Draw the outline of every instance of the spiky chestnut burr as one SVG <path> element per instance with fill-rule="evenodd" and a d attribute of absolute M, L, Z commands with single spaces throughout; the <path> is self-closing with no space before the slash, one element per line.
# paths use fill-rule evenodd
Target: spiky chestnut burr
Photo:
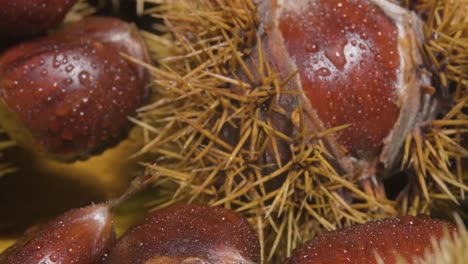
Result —
<path fill-rule="evenodd" d="M 0 0 L 0 34 L 3 38 L 29 36 L 43 32 L 62 21 L 65 15 L 77 0 L 42 0 L 38 1 L 22 0 L 11 1 L 7 0 Z"/>
<path fill-rule="evenodd" d="M 258 263 L 260 259 L 260 247 L 258 238 L 248 222 L 230 210 L 218 207 L 210 207 L 203 205 L 174 205 L 151 213 L 140 223 L 129 229 L 117 242 L 109 254 L 106 263 Z"/>
<path fill-rule="evenodd" d="M 323 234 L 308 242 L 300 248 L 294 251 L 292 255 L 287 259 L 285 263 L 291 264 L 295 263 L 299 264 L 312 263 L 361 263 L 365 264 L 378 263 L 377 258 L 388 264 L 397 263 L 399 257 L 406 259 L 410 263 L 416 263 L 416 258 L 420 258 L 424 256 L 425 251 L 432 250 L 432 239 L 440 240 L 444 235 L 445 228 L 451 233 L 456 231 L 455 226 L 443 221 L 433 219 L 423 216 L 416 217 L 410 216 L 403 216 L 403 217 L 370 222 L 360 225 L 356 225 L 339 230 Z"/>
<path fill-rule="evenodd" d="M 152 171 L 162 173 L 162 178 L 169 180 L 159 182 L 160 188 L 171 189 L 176 182 L 177 194 L 167 199 L 179 201 L 209 201 L 213 204 L 234 206 L 257 227 L 262 236 L 268 261 L 274 261 L 289 253 L 296 244 L 309 239 L 319 233 L 355 223 L 362 223 L 372 219 L 393 217 L 399 214 L 427 213 L 435 205 L 434 200 L 450 197 L 450 186 L 466 190 L 466 185 L 456 176 L 450 162 L 466 155 L 457 137 L 466 132 L 466 117 L 460 110 L 466 102 L 463 89 L 453 94 L 459 104 L 441 120 L 412 123 L 416 126 L 406 138 L 414 136 L 416 144 L 406 142 L 404 163 L 411 166 L 402 168 L 408 181 L 395 188 L 394 193 L 402 191 L 398 197 L 387 197 L 382 188 L 369 189 L 369 185 L 380 184 L 380 177 L 370 176 L 392 170 L 390 165 L 385 169 L 375 168 L 370 160 L 345 157 L 346 152 L 341 144 L 332 145 L 336 128 L 321 130 L 311 133 L 311 127 L 305 128 L 306 118 L 305 103 L 307 99 L 300 90 L 288 89 L 290 82 L 298 82 L 300 72 L 293 70 L 288 74 L 281 71 L 285 64 L 276 60 L 287 52 L 270 52 L 270 47 L 279 48 L 283 43 L 266 42 L 276 24 L 265 24 L 263 20 L 276 12 L 262 13 L 256 4 L 268 2 L 244 0 L 228 1 L 208 1 L 171 0 L 163 2 L 161 16 L 173 38 L 166 42 L 155 37 L 155 47 L 161 46 L 171 52 L 160 60 L 162 66 L 153 72 L 158 80 L 158 91 L 165 96 L 142 109 L 141 115 L 145 130 L 150 137 L 141 152 L 159 153 L 165 157 L 147 167 Z M 456 67 L 442 67 L 450 72 L 453 86 L 463 88 L 464 78 L 459 82 L 464 63 L 463 34 L 459 34 L 465 18 L 462 0 L 453 6 L 440 1 L 433 22 L 425 21 L 426 36 L 445 36 L 417 45 L 431 46 L 435 53 L 443 51 L 450 60 L 441 57 L 440 65 L 458 63 Z M 406 15 L 414 16 L 410 11 L 404 10 L 401 21 L 408 21 Z M 436 3 L 426 3 L 424 8 L 432 10 Z M 443 87 L 437 87 L 434 97 L 438 97 Z M 419 165 L 424 173 L 412 171 Z M 431 92 L 431 87 L 422 87 L 423 92 Z M 339 150 L 337 158 L 334 146 Z M 155 201 L 157 207 L 161 201 Z"/>
<path fill-rule="evenodd" d="M 82 159 L 93 153 L 100 152 L 119 141 L 131 127 L 127 117 L 133 115 L 138 107 L 144 102 L 148 94 L 148 76 L 143 68 L 124 59 L 119 53 L 125 53 L 145 62 L 149 61 L 145 45 L 135 29 L 126 23 L 114 19 L 97 18 L 91 21 L 87 20 L 71 26 L 69 31 L 65 28 L 53 35 L 21 44 L 6 51 L 0 58 L 0 93 L 3 103 L 3 120 L 6 131 L 20 144 L 62 160 Z M 108 32 L 114 33 L 116 38 L 112 39 Z M 100 23 L 98 27 L 92 28 L 93 23 Z"/>
<path fill-rule="evenodd" d="M 42 226 L 36 227 L 28 232 L 24 238 L 8 249 L 0 255 L 0 262 L 7 264 L 29 264 L 52 263 L 75 263 L 90 264 L 99 263 L 111 246 L 114 240 L 112 215 L 107 204 L 97 204 L 78 209 L 71 210 L 61 215 Z"/>

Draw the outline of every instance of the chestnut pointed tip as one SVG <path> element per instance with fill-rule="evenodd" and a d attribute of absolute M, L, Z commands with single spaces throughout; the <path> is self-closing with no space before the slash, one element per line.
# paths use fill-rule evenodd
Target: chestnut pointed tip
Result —
<path fill-rule="evenodd" d="M 110 248 L 114 240 L 114 236 L 112 215 L 108 205 L 104 204 L 97 204 L 77 209 L 73 209 L 63 214 L 43 225 L 36 228 L 13 246 L 2 254 L 0 261 L 2 263 L 15 264 L 34 263 L 70 263 L 93 264 L 102 259 Z"/>

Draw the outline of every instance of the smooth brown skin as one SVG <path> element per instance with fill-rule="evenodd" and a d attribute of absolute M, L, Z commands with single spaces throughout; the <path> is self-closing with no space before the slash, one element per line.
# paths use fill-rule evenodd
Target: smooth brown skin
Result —
<path fill-rule="evenodd" d="M 3 38 L 24 36 L 28 36 L 40 33 L 61 22 L 68 10 L 74 5 L 77 0 L 0 0 L 0 35 Z"/>
<path fill-rule="evenodd" d="M 67 24 L 59 31 L 54 34 L 54 38 L 66 41 L 74 41 L 79 40 L 88 42 L 91 41 L 98 41 L 106 44 L 110 44 L 120 52 L 145 63 L 151 63 L 150 55 L 145 43 L 136 26 L 125 22 L 117 18 L 107 17 L 91 16 L 77 22 Z M 136 68 L 140 79 L 146 80 L 149 78 L 147 69 L 136 64 L 132 64 L 132 67 Z"/>
<path fill-rule="evenodd" d="M 143 62 L 150 63 L 149 54 L 142 38 L 135 27 L 116 18 L 94 17 L 67 25 L 53 35 L 22 44 L 5 52 L 0 58 L 0 95 L 4 100 L 9 112 L 13 113 L 30 132 L 34 138 L 33 144 L 27 142 L 23 144 L 51 155 L 62 160 L 85 159 L 89 154 L 98 153 L 118 142 L 126 133 L 131 126 L 126 117 L 134 115 L 136 108 L 143 104 L 150 91 L 146 87 L 149 80 L 149 72 L 143 67 L 125 60 L 118 54 L 125 53 Z"/>
<path fill-rule="evenodd" d="M 396 27 L 382 11 L 367 1 L 318 0 L 314 1 L 304 1 L 299 11 L 284 10 L 279 18 L 279 28 L 283 36 L 287 50 L 299 70 L 302 87 L 308 99 L 327 129 L 347 124 L 352 126 L 336 133 L 337 141 L 347 149 L 352 156 L 359 158 L 366 158 L 378 156 L 382 149 L 384 140 L 395 125 L 399 115 L 396 87 L 397 70 L 399 66 L 398 35 Z"/>
<path fill-rule="evenodd" d="M 426 249 L 431 249 L 431 238 L 440 239 L 444 234 L 445 227 L 450 231 L 455 231 L 455 227 L 445 222 L 424 216 L 417 217 L 409 216 L 403 217 L 371 222 L 361 225 L 356 225 L 336 231 L 323 234 L 308 242 L 300 248 L 294 251 L 291 257 L 286 260 L 285 264 L 304 264 L 308 263 L 321 264 L 349 263 L 362 264 L 372 264 L 376 263 L 375 252 L 379 255 L 386 264 L 396 263 L 395 253 L 412 263 L 413 256 L 423 256 Z"/>
<path fill-rule="evenodd" d="M 118 241 L 110 253 L 106 263 L 217 263 L 258 263 L 260 259 L 260 248 L 259 241 L 255 233 L 246 220 L 242 218 L 230 210 L 218 207 L 210 207 L 202 205 L 174 205 L 150 214 L 139 224 L 129 229 Z"/>
<path fill-rule="evenodd" d="M 86 264 L 94 264 L 99 262 L 104 256 L 111 246 L 114 239 L 112 224 L 112 216 L 107 205 L 103 204 L 99 204 L 69 211 L 46 224 L 33 231 L 12 247 L 6 250 L 0 257 L 0 263 L 9 264 L 73 263 Z"/>
<path fill-rule="evenodd" d="M 124 136 L 130 127 L 127 117 L 135 114 L 136 108 L 141 105 L 147 93 L 145 86 L 146 82 L 138 77 L 137 69 L 129 62 L 117 54 L 120 52 L 112 46 L 95 41 L 83 41 L 65 42 L 48 37 L 22 44 L 8 51 L 0 57 L 0 95 L 8 111 L 15 115 L 32 135 L 34 142 L 29 147 L 63 160 L 70 160 L 87 157 L 89 153 L 96 153 L 117 142 Z"/>

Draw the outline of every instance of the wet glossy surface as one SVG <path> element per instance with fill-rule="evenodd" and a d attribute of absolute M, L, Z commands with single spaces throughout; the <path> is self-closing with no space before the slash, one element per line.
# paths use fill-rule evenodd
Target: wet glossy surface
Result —
<path fill-rule="evenodd" d="M 357 225 L 340 230 L 323 234 L 308 242 L 301 248 L 293 252 L 292 256 L 285 262 L 290 264 L 294 263 L 299 264 L 312 263 L 319 264 L 346 263 L 367 264 L 376 263 L 374 255 L 374 250 L 384 261 L 384 263 L 389 264 L 395 263 L 395 252 L 409 261 L 414 256 L 423 256 L 424 250 L 432 248 L 431 243 L 431 237 L 442 238 L 444 227 L 454 230 L 454 226 L 439 220 L 431 219 L 427 217 L 422 217 L 404 216 L 404 217 L 371 222 L 361 225 Z"/>
<path fill-rule="evenodd" d="M 7 250 L 0 258 L 0 263 L 17 264 L 40 264 L 44 263 L 91 264 L 97 263 L 109 249 L 113 241 L 112 218 L 107 205 L 95 205 L 72 210 L 58 217 L 45 225 L 33 230 L 15 246 Z"/>
<path fill-rule="evenodd" d="M 9 36 L 26 36 L 36 34 L 44 31 L 48 29 L 52 26 L 60 22 L 68 11 L 77 0 L 0 0 L 0 34 L 2 37 Z"/>
<path fill-rule="evenodd" d="M 397 29 L 387 17 L 377 8 L 362 0 L 304 0 L 302 8 L 289 8 L 287 0 L 282 8 L 279 27 L 285 39 L 285 43 L 292 59 L 299 69 L 303 88 L 312 105 L 327 128 L 351 123 L 349 128 L 336 134 L 339 143 L 345 146 L 352 155 L 360 158 L 377 156 L 382 148 L 382 141 L 392 129 L 398 117 L 399 110 L 396 104 L 396 78 L 399 65 L 399 55 L 397 49 Z M 301 4 L 290 4 L 296 7 Z"/>
<path fill-rule="evenodd" d="M 54 34 L 54 38 L 66 41 L 75 41 L 79 39 L 86 42 L 94 41 L 98 41 L 105 44 L 111 44 L 119 51 L 136 59 L 143 62 L 150 63 L 150 57 L 143 39 L 140 35 L 137 28 L 133 25 L 116 18 L 107 17 L 91 16 L 77 22 L 67 24 L 58 32 Z M 148 79 L 148 71 L 139 65 L 131 64 L 138 72 L 140 79 Z"/>
<path fill-rule="evenodd" d="M 229 263 L 241 263 L 258 262 L 260 258 L 260 247 L 258 238 L 247 222 L 232 211 L 223 208 L 198 205 L 175 205 L 149 214 L 141 223 L 128 230 L 118 241 L 116 245 L 112 250 L 106 263 Z"/>
<path fill-rule="evenodd" d="M 89 153 L 101 151 L 103 147 L 118 141 L 126 132 L 130 125 L 127 117 L 133 115 L 145 96 L 145 83 L 139 78 L 134 67 L 127 61 L 118 55 L 118 50 L 98 42 L 83 42 L 69 43 L 56 41 L 52 39 L 41 39 L 12 48 L 0 58 L 0 94 L 9 110 L 17 115 L 19 119 L 31 132 L 37 144 L 41 150 L 66 159 L 77 156 L 84 156 Z"/>

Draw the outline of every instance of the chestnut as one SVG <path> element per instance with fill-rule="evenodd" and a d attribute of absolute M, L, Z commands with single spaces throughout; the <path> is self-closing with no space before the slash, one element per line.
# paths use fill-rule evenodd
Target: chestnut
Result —
<path fill-rule="evenodd" d="M 105 263 L 229 263 L 258 263 L 260 259 L 260 248 L 259 241 L 255 233 L 246 220 L 242 218 L 232 211 L 224 208 L 201 205 L 174 205 L 151 213 L 145 217 L 141 223 L 132 227 L 120 238 L 112 249 Z"/>
<path fill-rule="evenodd" d="M 141 106 L 148 94 L 148 74 L 143 67 L 130 62 L 118 54 L 122 52 L 128 52 L 140 59 L 148 60 L 144 45 L 136 32 L 125 35 L 117 45 L 107 38 L 96 37 L 100 31 L 94 31 L 89 38 L 84 34 L 78 38 L 66 35 L 75 33 L 79 29 L 78 25 L 73 31 L 59 31 L 57 34 L 24 43 L 8 50 L 0 57 L 0 96 L 3 102 L 2 111 L 4 126 L 6 130 L 19 144 L 61 160 L 85 159 L 90 154 L 98 153 L 118 142 L 129 131 L 130 123 L 127 117 L 135 114 L 136 108 Z M 119 28 L 112 31 L 133 31 L 125 22 L 115 23 Z M 134 39 L 124 41 L 126 37 Z M 107 27 L 99 29 L 104 31 Z"/>
<path fill-rule="evenodd" d="M 266 54 L 275 71 L 281 73 L 281 78 L 290 79 L 283 88 L 285 92 L 278 97 L 278 104 L 286 114 L 283 118 L 269 114 L 275 128 L 289 135 L 294 135 L 304 126 L 312 142 L 321 133 L 329 129 L 340 127 L 338 131 L 326 134 L 323 138 L 328 150 L 333 154 L 336 159 L 340 170 L 351 175 L 374 176 L 377 169 L 381 174 L 393 169 L 400 154 L 405 137 L 419 121 L 434 118 L 437 100 L 424 92 L 424 87 L 430 86 L 429 77 L 421 73 L 422 58 L 417 45 L 422 41 L 420 21 L 415 14 L 398 6 L 389 0 L 331 0 L 271 1 L 258 1 L 258 12 L 262 22 L 262 34 Z"/>
<path fill-rule="evenodd" d="M 383 260 L 383 263 L 390 264 L 397 263 L 398 257 L 405 259 L 410 263 L 414 263 L 414 258 L 419 257 L 423 257 L 426 250 L 431 250 L 433 245 L 431 241 L 432 237 L 438 240 L 444 236 L 445 229 L 451 232 L 455 232 L 455 226 L 446 222 L 440 220 L 432 219 L 426 216 L 405 216 L 398 218 L 386 219 L 353 226 L 320 235 L 294 251 L 285 263 L 289 264 L 298 263 L 360 263 L 364 264 L 377 263 L 377 259 Z"/>
<path fill-rule="evenodd" d="M 0 35 L 3 37 L 14 37 L 29 36 L 43 32 L 62 21 L 65 15 L 69 10 L 78 0 L 42 0 L 38 1 L 24 0 L 17 0 L 13 1 L 7 0 L 0 0 Z"/>
<path fill-rule="evenodd" d="M 99 263 L 111 246 L 114 241 L 114 237 L 112 216 L 109 210 L 109 206 L 105 204 L 97 204 L 78 209 L 73 209 L 61 215 L 47 223 L 32 230 L 21 240 L 0 255 L 0 263 L 11 264 L 29 264 L 52 263 L 71 263 L 90 264 Z"/>

